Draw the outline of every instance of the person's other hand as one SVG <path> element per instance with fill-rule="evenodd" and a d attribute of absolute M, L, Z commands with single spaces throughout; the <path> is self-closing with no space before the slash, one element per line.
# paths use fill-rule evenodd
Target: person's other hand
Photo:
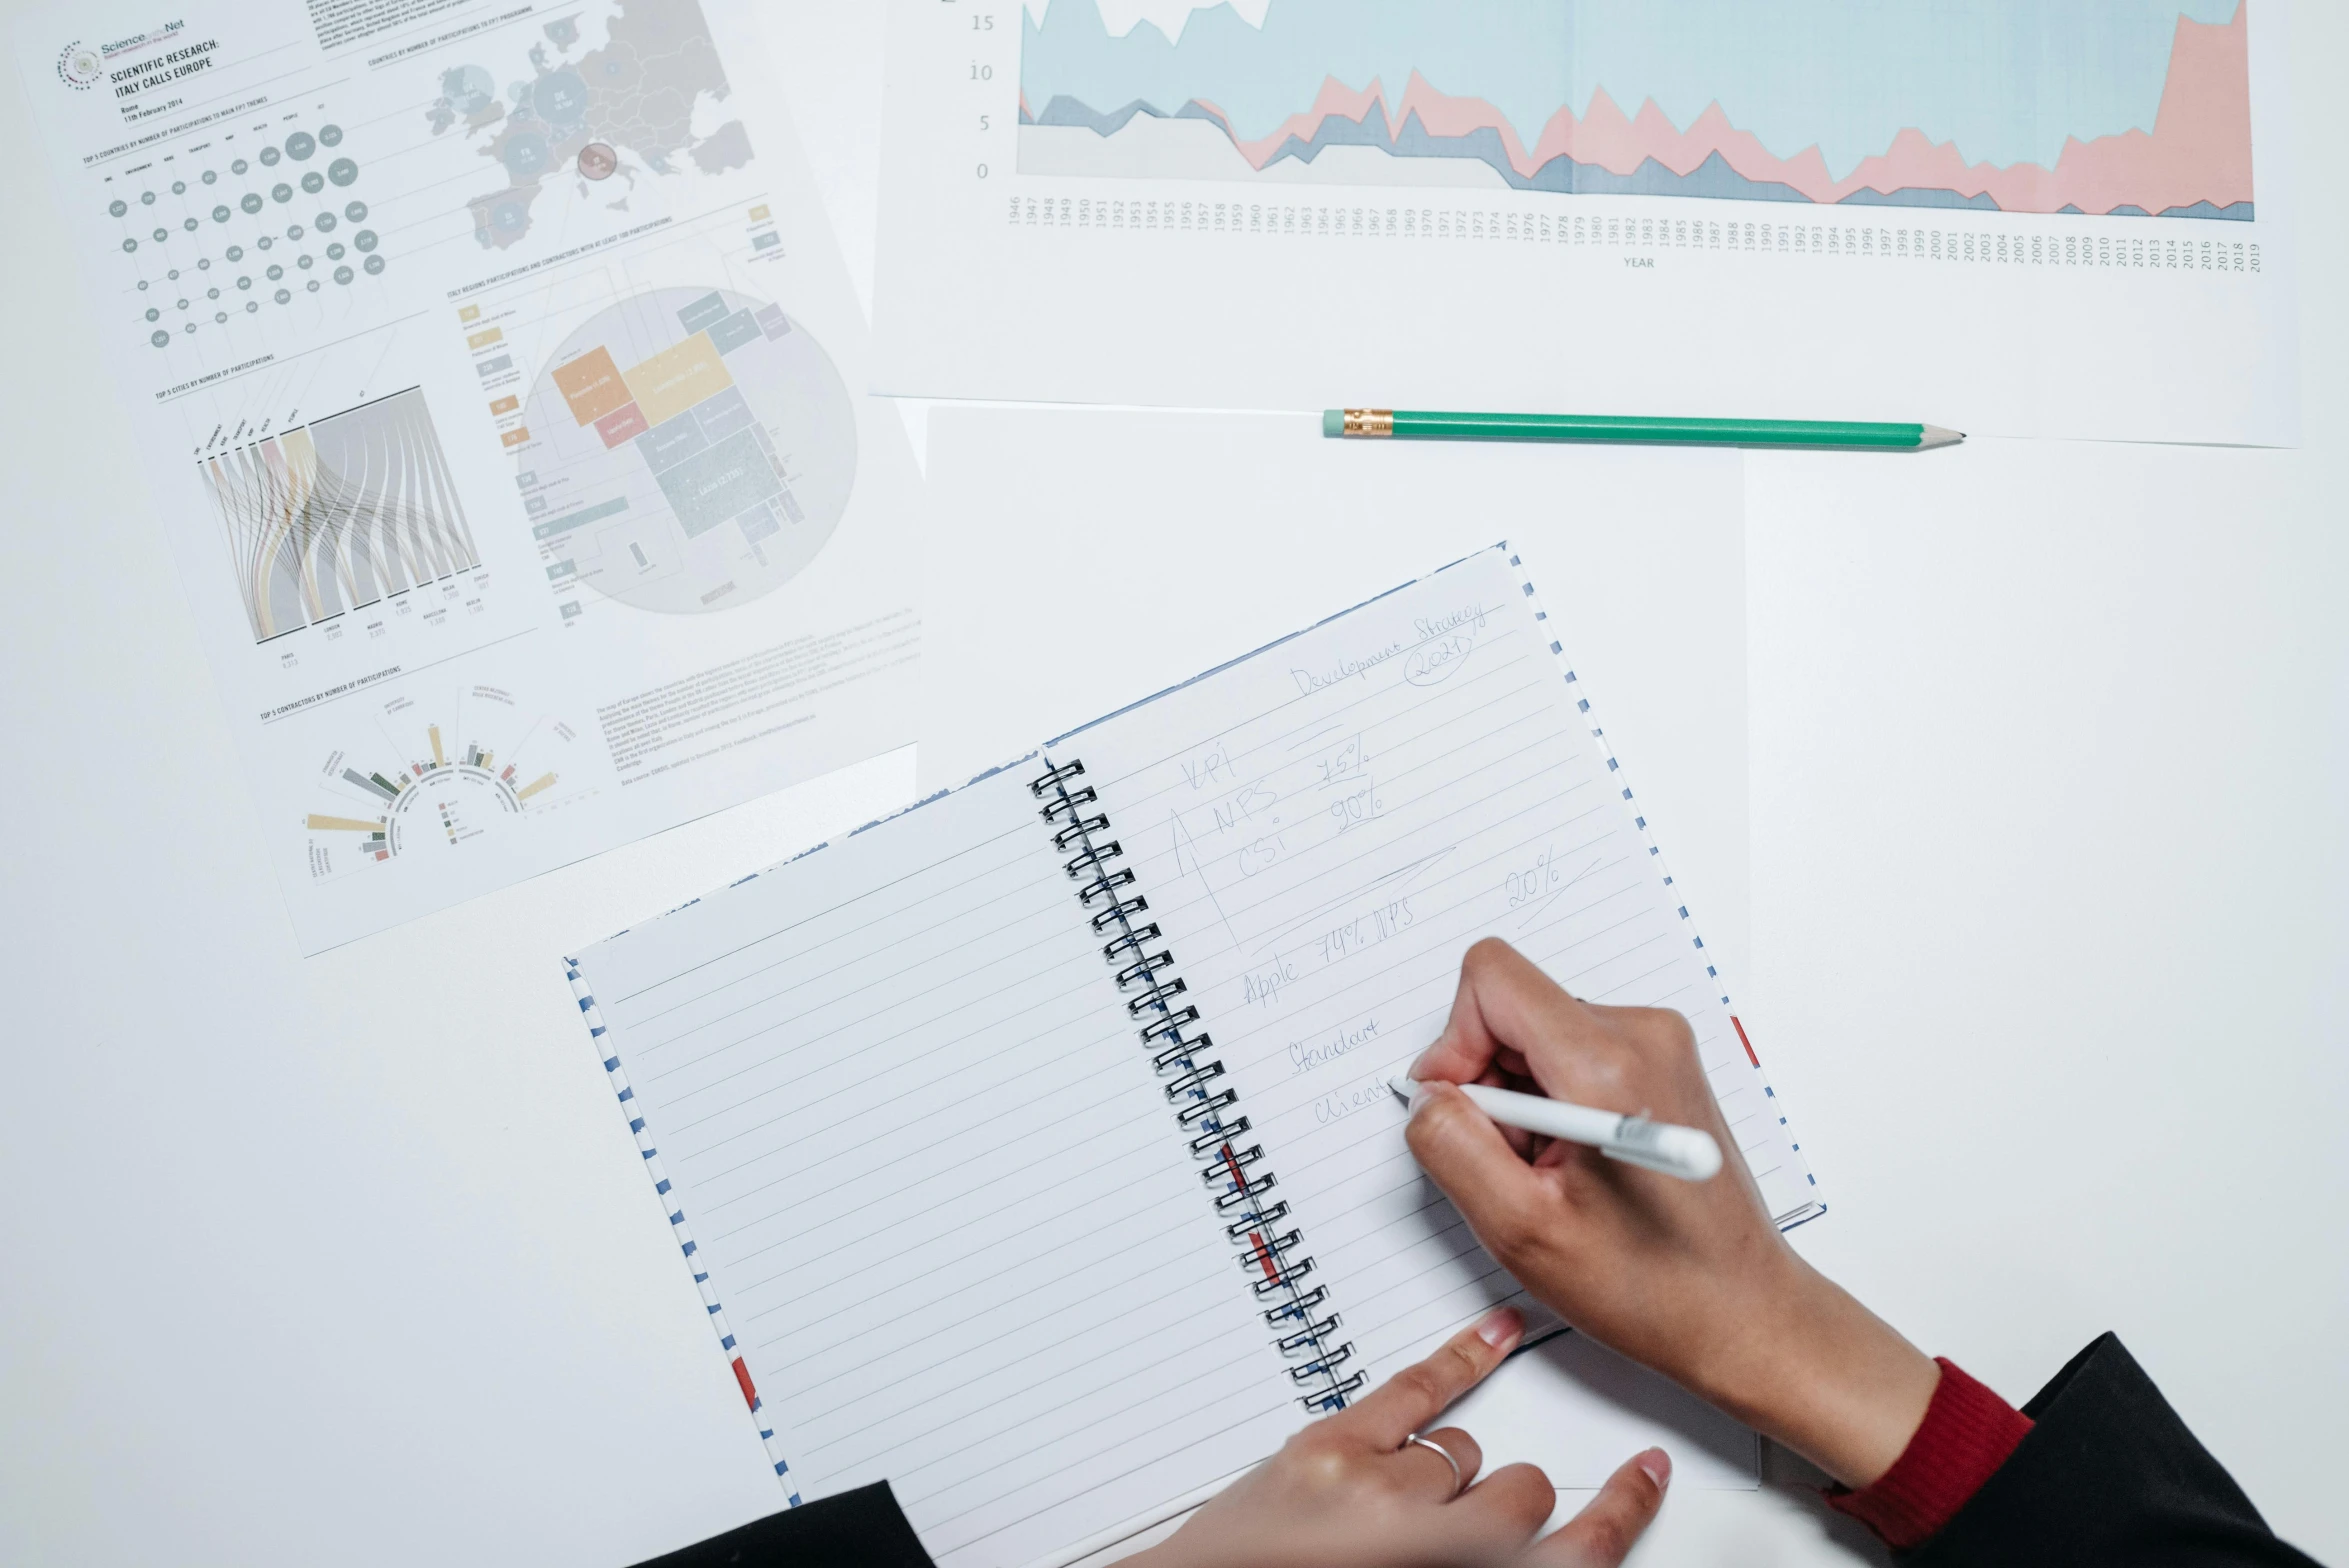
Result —
<path fill-rule="evenodd" d="M 1598 1006 L 1575 1000 L 1508 944 L 1489 938 L 1468 950 L 1447 1027 L 1411 1071 L 1422 1084 L 1407 1132 L 1411 1149 L 1490 1252 L 1530 1291 L 1579 1328 L 1806 1455 L 1846 1485 L 1866 1486 L 1893 1464 L 1920 1423 L 1940 1375 L 1934 1363 L 1797 1256 L 1771 1224 L 1700 1063 L 1687 1020 L 1668 1010 Z M 1730 1156 L 1715 1179 L 1695 1184 L 1608 1159 L 1592 1148 L 1499 1128 L 1451 1085 L 1479 1082 L 1707 1130 Z"/>
<path fill-rule="evenodd" d="M 1502 1307 L 1455 1337 L 1428 1359 L 1397 1374 L 1356 1404 L 1302 1429 L 1272 1458 L 1205 1504 L 1169 1539 L 1125 1561 L 1123 1568 L 1424 1568 L 1513 1563 L 1542 1568 L 1616 1568 L 1659 1509 L 1671 1467 L 1662 1450 L 1650 1450 L 1625 1463 L 1575 1518 L 1538 1544 L 1529 1544 L 1555 1507 L 1555 1492 L 1542 1470 L 1514 1463 L 1479 1479 L 1482 1451 L 1470 1435 L 1454 1427 L 1431 1428 L 1445 1408 L 1497 1367 L 1523 1334 L 1523 1319 Z M 1442 1455 L 1407 1441 L 1415 1433 L 1440 1446 L 1460 1466 L 1458 1480 Z"/>

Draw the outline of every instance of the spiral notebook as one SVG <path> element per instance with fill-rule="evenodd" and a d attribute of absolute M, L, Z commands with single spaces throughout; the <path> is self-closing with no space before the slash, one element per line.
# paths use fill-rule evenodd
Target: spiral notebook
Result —
<path fill-rule="evenodd" d="M 1440 1031 L 1469 942 L 1500 934 L 1585 999 L 1672 1007 L 1687 1015 L 1737 1141 L 1781 1226 L 1821 1212 L 1815 1185 L 1615 759 L 1513 553 L 1500 545 L 1049 743 L 1032 756 L 586 950 L 568 966 L 581 1009 L 774 1468 L 794 1502 L 885 1479 L 944 1568 L 1063 1559 L 1183 1507 L 1516 1290 L 1412 1161 L 1385 1078 Z M 1114 606 L 1069 622 L 1070 656 L 1116 631 Z"/>

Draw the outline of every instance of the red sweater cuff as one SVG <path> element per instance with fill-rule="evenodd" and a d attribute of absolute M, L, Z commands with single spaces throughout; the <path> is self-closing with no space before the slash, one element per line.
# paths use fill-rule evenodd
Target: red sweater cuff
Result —
<path fill-rule="evenodd" d="M 1945 1358 L 1935 1358 L 1942 1373 L 1921 1424 L 1894 1465 L 1872 1485 L 1856 1491 L 1835 1490 L 1826 1497 L 1830 1506 L 1863 1521 L 1896 1550 L 1916 1546 L 1937 1533 L 2000 1467 L 2034 1425 L 2031 1420 Z"/>

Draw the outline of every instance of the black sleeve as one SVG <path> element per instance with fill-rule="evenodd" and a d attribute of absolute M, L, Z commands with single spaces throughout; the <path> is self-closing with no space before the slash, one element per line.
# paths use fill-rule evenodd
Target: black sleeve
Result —
<path fill-rule="evenodd" d="M 887 1481 L 794 1507 L 642 1564 L 637 1568 L 933 1568 L 933 1564 L 896 1502 Z"/>
<path fill-rule="evenodd" d="M 2040 1565 L 2093 1568 L 2108 1564 L 2142 1568 L 2316 1568 L 2311 1557 L 2277 1540 L 2229 1474 L 2205 1451 L 2115 1336 L 2107 1332 L 2082 1351 L 2022 1409 L 2035 1426 L 2003 1464 L 1937 1535 L 1898 1559 L 1917 1568 L 2035 1568 Z"/>

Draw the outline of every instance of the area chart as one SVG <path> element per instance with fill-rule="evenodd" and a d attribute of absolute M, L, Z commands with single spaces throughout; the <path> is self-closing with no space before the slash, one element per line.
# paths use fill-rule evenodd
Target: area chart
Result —
<path fill-rule="evenodd" d="M 1880 6 L 1853 0 L 1675 0 L 1654 4 L 1541 0 L 1260 0 L 1253 22 L 1231 4 L 1151 9 L 1186 13 L 1172 34 L 1145 18 L 1114 32 L 1099 0 L 1032 0 L 1021 25 L 1019 170 L 1032 174 L 1391 185 L 1479 185 L 1539 191 L 2108 215 L 2251 219 L 2254 214 L 2247 0 L 2125 0 L 2097 6 L 1961 0 L 1927 6 Z"/>

